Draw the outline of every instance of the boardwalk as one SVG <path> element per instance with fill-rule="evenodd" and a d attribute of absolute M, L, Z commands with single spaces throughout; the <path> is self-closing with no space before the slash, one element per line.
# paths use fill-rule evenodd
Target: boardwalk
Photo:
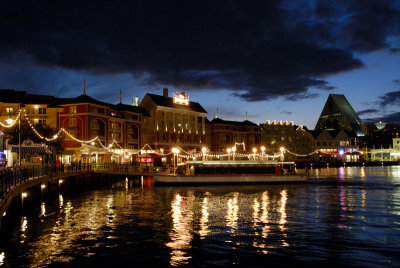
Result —
<path fill-rule="evenodd" d="M 138 166 L 113 164 L 85 164 L 81 165 L 41 165 L 4 168 L 0 168 L 0 220 L 13 198 L 30 188 L 36 185 L 43 184 L 69 177 L 80 177 L 85 178 L 94 174 L 110 174 L 120 176 L 125 176 L 129 177 L 136 176 L 150 176 L 155 173 L 167 173 L 167 170 L 149 168 L 145 169 Z"/>

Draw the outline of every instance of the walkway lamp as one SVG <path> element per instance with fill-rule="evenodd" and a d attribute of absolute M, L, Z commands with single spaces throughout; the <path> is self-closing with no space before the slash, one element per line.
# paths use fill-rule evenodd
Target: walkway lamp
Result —
<path fill-rule="evenodd" d="M 179 154 L 179 149 L 174 147 L 172 149 L 173 154 L 174 152 L 173 161 L 173 173 L 175 176 L 175 167 L 176 169 L 175 162 L 175 157 L 178 152 Z"/>
<path fill-rule="evenodd" d="M 230 158 L 231 148 L 229 148 L 227 149 L 228 157 L 228 161 L 230 161 Z"/>
<path fill-rule="evenodd" d="M 262 160 L 264 160 L 264 153 L 266 148 L 264 147 L 266 146 L 262 146 L 261 148 L 262 156 Z"/>
<path fill-rule="evenodd" d="M 256 160 L 256 156 L 257 148 L 253 148 L 252 150 L 254 155 L 254 160 Z"/>
<path fill-rule="evenodd" d="M 285 148 L 284 147 L 280 147 L 281 157 L 281 162 L 285 161 L 284 160 L 284 156 Z"/>
<path fill-rule="evenodd" d="M 205 161 L 205 157 L 207 149 L 206 147 L 202 147 L 202 160 Z"/>
<path fill-rule="evenodd" d="M 235 155 L 236 147 L 235 146 L 233 147 L 232 148 L 233 161 L 235 161 Z"/>

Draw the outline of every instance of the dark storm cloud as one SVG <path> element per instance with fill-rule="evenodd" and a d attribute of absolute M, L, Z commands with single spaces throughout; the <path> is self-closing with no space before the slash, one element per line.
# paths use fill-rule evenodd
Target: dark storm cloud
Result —
<path fill-rule="evenodd" d="M 356 113 L 360 116 L 366 115 L 367 114 L 371 114 L 379 112 L 379 110 L 375 109 L 368 109 L 360 111 L 359 111 Z"/>
<path fill-rule="evenodd" d="M 393 1 L 284 1 L 150 1 L 32 1 L 5 0 L 0 2 L 0 12 L 1 24 L 0 61 L 14 64 L 28 60 L 43 66 L 63 68 L 87 72 L 98 75 L 129 72 L 135 77 L 144 78 L 142 83 L 149 86 L 169 86 L 187 89 L 228 89 L 234 91 L 234 95 L 249 101 L 269 100 L 283 96 L 290 100 L 316 97 L 308 89 L 330 90 L 334 88 L 324 80 L 325 76 L 364 67 L 362 62 L 354 55 L 381 49 L 395 49 L 387 43 L 387 36 L 398 36 L 400 32 L 400 14 Z"/>

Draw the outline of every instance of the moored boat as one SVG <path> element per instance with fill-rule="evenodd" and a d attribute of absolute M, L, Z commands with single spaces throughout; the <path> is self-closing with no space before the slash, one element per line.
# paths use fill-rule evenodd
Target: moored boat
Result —
<path fill-rule="evenodd" d="M 294 163 L 289 162 L 281 163 L 273 161 L 188 161 L 180 165 L 179 165 L 175 173 L 176 174 L 158 174 L 152 175 L 156 184 L 245 184 L 268 183 L 293 183 L 306 182 L 308 178 L 304 175 L 295 174 Z"/>

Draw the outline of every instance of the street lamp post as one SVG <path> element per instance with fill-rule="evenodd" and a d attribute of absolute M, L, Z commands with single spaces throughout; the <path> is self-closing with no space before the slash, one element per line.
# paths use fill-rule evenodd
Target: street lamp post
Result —
<path fill-rule="evenodd" d="M 207 149 L 206 147 L 202 147 L 202 160 L 205 161 L 205 157 Z"/>
<path fill-rule="evenodd" d="M 284 147 L 280 147 L 281 157 L 281 161 L 283 165 L 284 160 L 284 156 L 285 148 Z"/>
<path fill-rule="evenodd" d="M 229 148 L 227 149 L 228 155 L 228 161 L 230 161 L 230 158 L 231 148 Z"/>
<path fill-rule="evenodd" d="M 235 161 L 235 155 L 236 147 L 234 147 L 236 146 L 232 147 L 232 151 L 233 161 Z"/>
<path fill-rule="evenodd" d="M 252 148 L 254 149 L 252 150 L 254 155 L 253 158 L 254 156 L 254 160 L 256 160 L 256 155 L 257 149 L 256 148 Z"/>
<path fill-rule="evenodd" d="M 262 160 L 264 160 L 264 152 L 266 148 L 263 146 L 261 147 L 262 155 Z"/>
<path fill-rule="evenodd" d="M 175 166 L 176 168 L 175 161 L 175 156 L 176 156 L 178 155 L 180 151 L 179 149 L 174 147 L 173 149 L 172 147 L 172 152 L 174 153 L 173 162 L 173 173 L 175 176 L 175 168 L 176 170 Z"/>

